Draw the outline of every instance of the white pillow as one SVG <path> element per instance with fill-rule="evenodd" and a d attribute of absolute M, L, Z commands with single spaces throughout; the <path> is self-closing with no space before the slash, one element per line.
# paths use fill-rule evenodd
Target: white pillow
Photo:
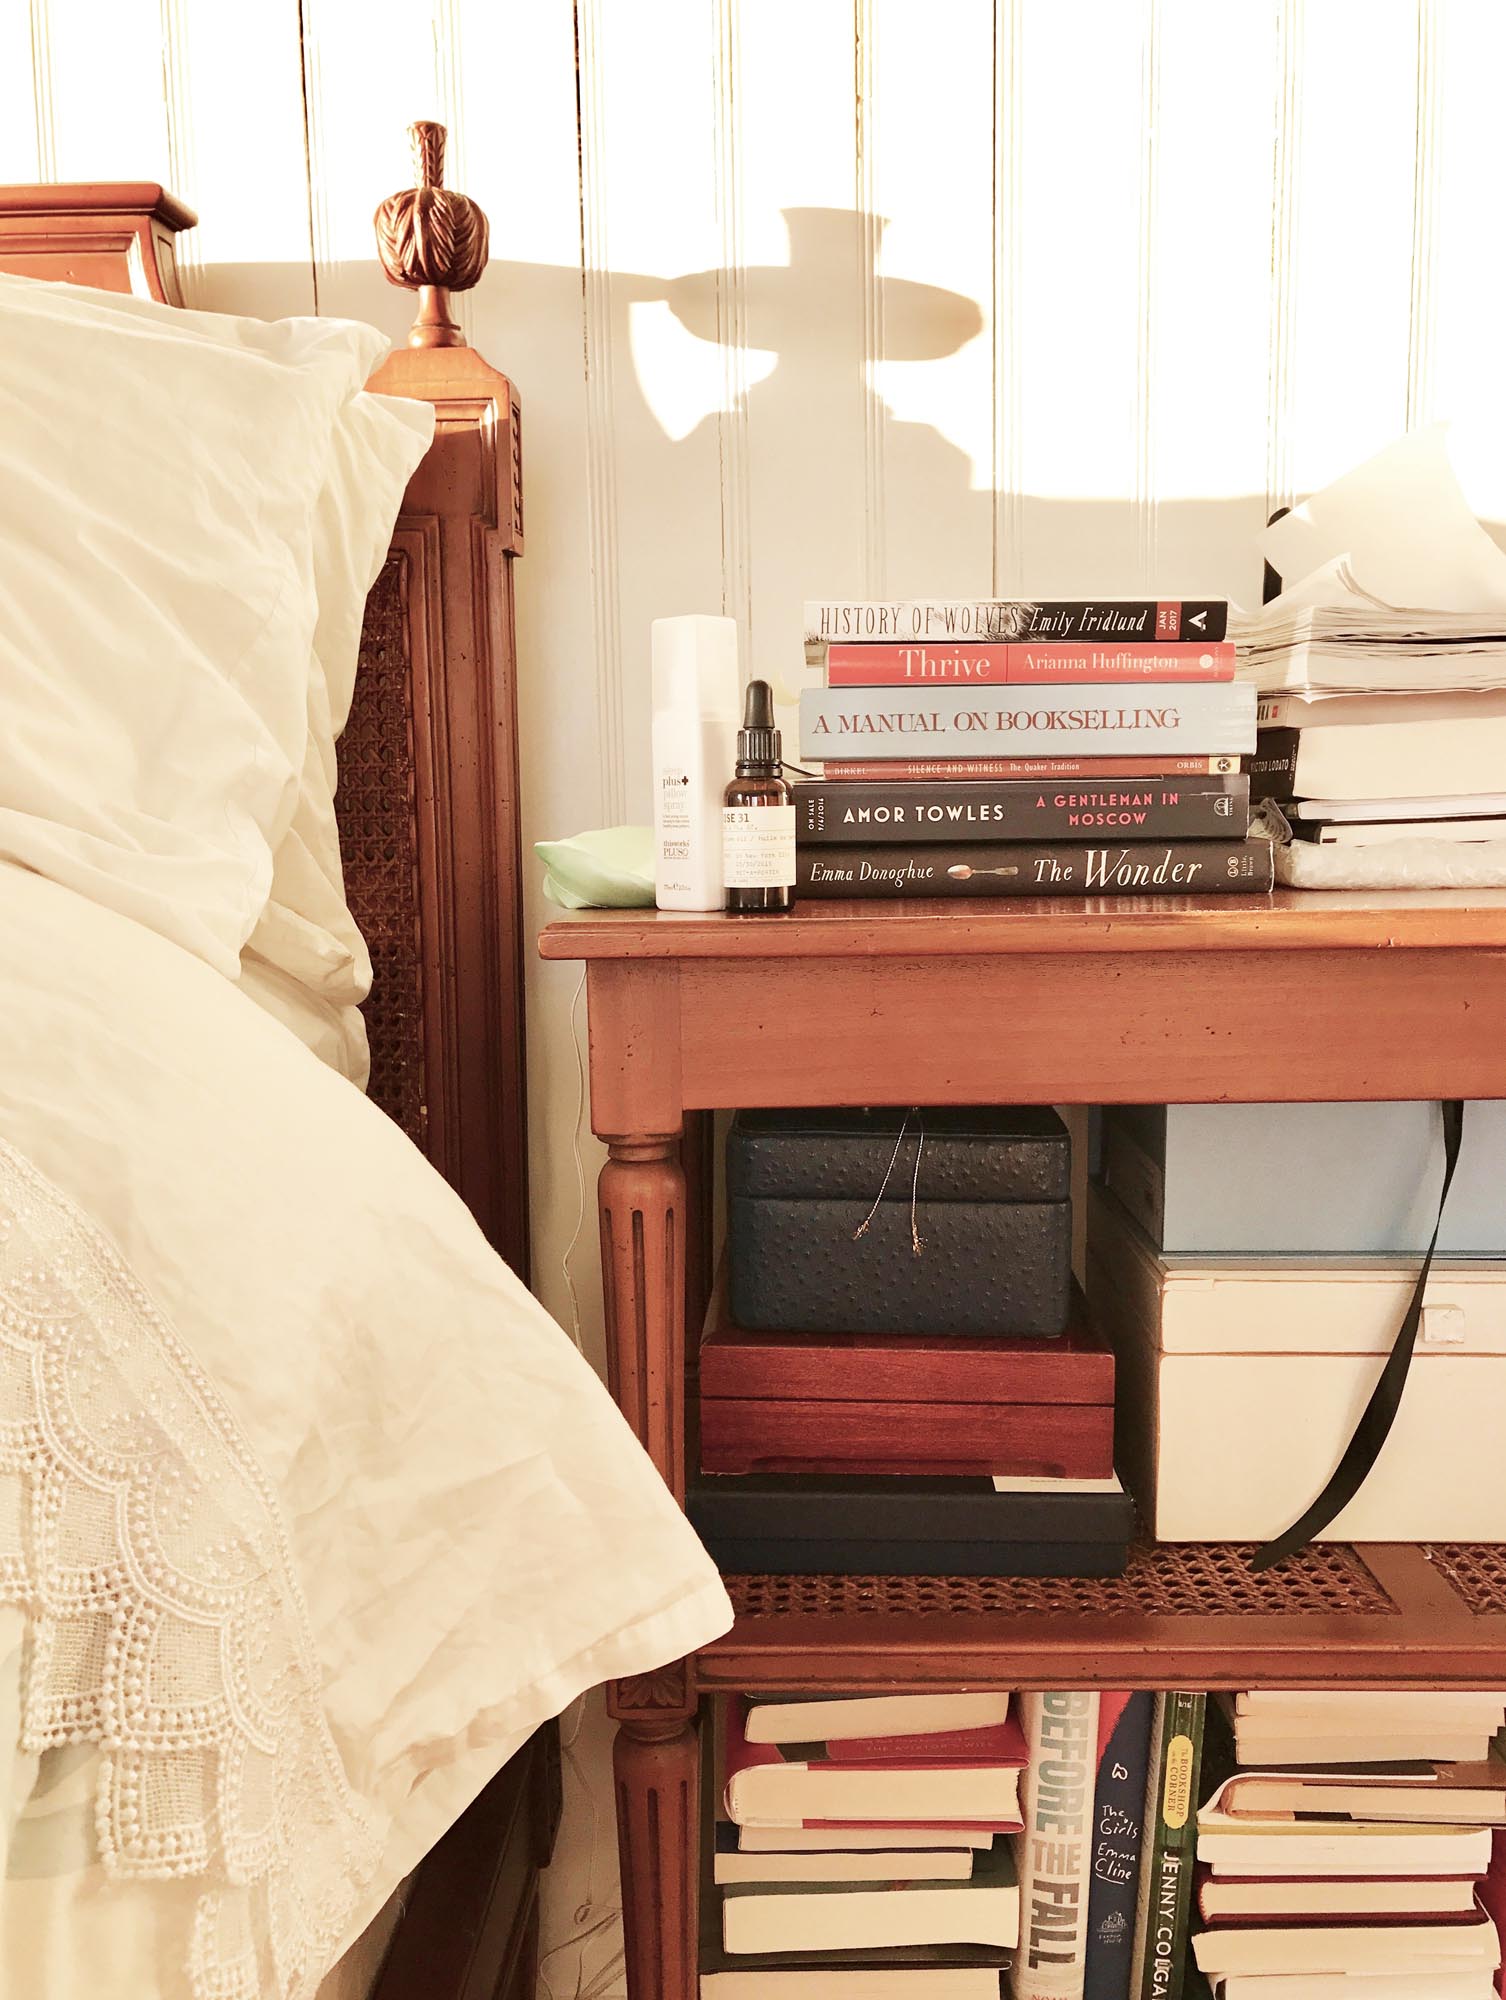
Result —
<path fill-rule="evenodd" d="M 349 1008 L 363 999 L 371 986 L 371 966 L 364 942 L 346 902 L 335 808 L 336 738 L 347 720 L 353 696 L 366 597 L 382 566 L 408 480 L 428 447 L 434 428 L 434 407 L 424 402 L 361 393 L 344 402 L 334 424 L 328 472 L 311 524 L 317 616 L 308 699 L 308 729 L 293 820 L 275 852 L 270 897 L 243 954 L 243 969 L 260 960 L 290 975 L 328 1004 Z"/>
<path fill-rule="evenodd" d="M 309 687 L 316 618 L 311 517 L 330 472 L 335 421 L 388 345 L 374 329 L 330 321 L 236 322 L 72 287 L 0 276 L 0 852 L 174 939 L 232 978 L 272 887 L 272 855 L 292 821 L 309 739 Z"/>

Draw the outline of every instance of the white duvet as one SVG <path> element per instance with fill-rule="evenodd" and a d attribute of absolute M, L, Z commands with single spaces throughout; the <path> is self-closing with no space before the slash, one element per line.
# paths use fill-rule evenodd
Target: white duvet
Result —
<path fill-rule="evenodd" d="M 0 1852 L 36 1826 L 50 1788 L 90 1784 L 95 1824 L 76 1852 L 75 1967 L 28 1961 L 27 1866 L 0 1883 L 0 1988 L 35 1995 L 140 2000 L 136 1973 L 87 1955 L 90 1913 L 131 1906 L 158 1956 L 160 1993 L 204 2000 L 302 2000 L 432 1840 L 537 1725 L 590 1685 L 675 1659 L 726 1629 L 731 1611 L 716 1572 L 595 1375 L 483 1240 L 462 1205 L 386 1118 L 206 964 L 146 929 L 14 864 L 0 863 L 0 1716 L 18 1710 L 15 1772 L 0 1771 Z"/>

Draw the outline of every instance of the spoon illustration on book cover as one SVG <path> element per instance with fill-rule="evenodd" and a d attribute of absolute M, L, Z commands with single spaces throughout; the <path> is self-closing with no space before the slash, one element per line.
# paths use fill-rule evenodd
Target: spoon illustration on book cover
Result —
<path fill-rule="evenodd" d="M 1018 865 L 1003 866 L 984 868 L 976 867 L 966 864 L 955 864 L 947 868 L 946 874 L 950 879 L 965 881 L 975 876 L 991 875 L 1000 876 L 1016 876 L 1022 872 Z"/>

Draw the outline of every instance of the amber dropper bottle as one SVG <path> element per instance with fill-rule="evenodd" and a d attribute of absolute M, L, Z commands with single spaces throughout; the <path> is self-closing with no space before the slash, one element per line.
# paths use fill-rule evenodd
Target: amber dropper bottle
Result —
<path fill-rule="evenodd" d="M 781 733 L 775 728 L 772 690 L 765 680 L 752 680 L 746 688 L 743 724 L 738 733 L 736 775 L 725 789 L 723 807 L 723 856 L 727 911 L 738 913 L 780 913 L 793 908 L 795 872 L 795 811 L 790 788 L 782 777 Z"/>

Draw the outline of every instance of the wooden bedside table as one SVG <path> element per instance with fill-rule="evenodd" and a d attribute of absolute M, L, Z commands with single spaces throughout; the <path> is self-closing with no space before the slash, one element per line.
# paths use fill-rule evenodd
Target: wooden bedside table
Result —
<path fill-rule="evenodd" d="M 706 1111 L 748 1105 L 1262 1101 L 1506 1096 L 1506 893 L 1276 893 L 1270 896 L 815 904 L 777 918 L 595 910 L 553 922 L 540 937 L 545 958 L 587 961 L 592 1126 L 610 1149 L 599 1187 L 611 1391 L 677 1496 L 684 1496 L 686 1317 L 704 1307 L 707 1278 Z M 697 1987 L 698 1699 L 709 1691 L 1010 1686 L 1506 1685 L 1506 1549 L 1315 1548 L 1258 1577 L 1235 1548 L 1193 1545 L 1141 1549 L 1123 1580 L 729 1578 L 739 1618 L 732 1633 L 694 1659 L 611 1688 L 630 2000 L 693 2000 Z"/>

